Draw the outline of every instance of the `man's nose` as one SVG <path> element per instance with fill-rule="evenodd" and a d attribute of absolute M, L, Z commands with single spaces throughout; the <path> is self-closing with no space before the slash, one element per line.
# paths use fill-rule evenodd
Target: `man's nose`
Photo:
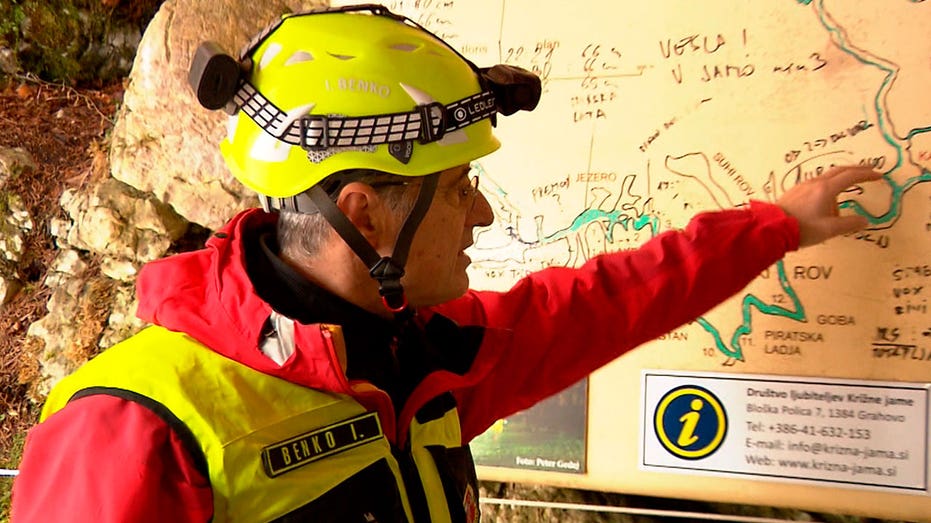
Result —
<path fill-rule="evenodd" d="M 492 224 L 494 220 L 494 214 L 489 202 L 481 191 L 479 191 L 476 196 L 475 200 L 471 209 L 469 218 L 473 227 L 478 226 L 488 226 Z"/>

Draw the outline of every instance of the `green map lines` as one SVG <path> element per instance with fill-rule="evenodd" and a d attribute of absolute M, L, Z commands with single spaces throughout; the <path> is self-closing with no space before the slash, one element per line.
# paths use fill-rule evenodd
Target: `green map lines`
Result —
<path fill-rule="evenodd" d="M 928 132 L 931 128 L 913 129 L 907 134 L 904 140 L 897 139 L 890 130 L 891 118 L 884 102 L 885 96 L 895 81 L 900 68 L 897 64 L 887 63 L 883 60 L 873 56 L 867 51 L 859 49 L 850 42 L 844 29 L 831 18 L 825 9 L 823 0 L 819 0 L 816 4 L 820 22 L 831 35 L 838 47 L 867 66 L 879 69 L 886 75 L 878 90 L 875 100 L 876 119 L 883 137 L 896 151 L 895 164 L 888 169 L 889 174 L 901 168 L 906 160 L 904 152 L 908 141 L 918 134 Z M 855 201 L 848 201 L 841 204 L 842 207 L 855 209 L 857 213 L 867 217 L 872 225 L 884 225 L 894 221 L 898 216 L 904 193 L 916 184 L 931 181 L 931 171 L 918 165 L 920 173 L 900 183 L 888 176 L 887 181 L 893 192 L 890 199 L 891 203 L 888 212 L 880 216 L 874 216 L 860 207 Z M 804 3 L 809 5 L 810 1 Z"/>
<path fill-rule="evenodd" d="M 731 364 L 735 360 L 743 361 L 743 354 L 740 342 L 742 337 L 752 332 L 752 307 L 764 314 L 784 317 L 801 322 L 807 320 L 803 305 L 788 280 L 785 270 L 785 261 L 779 261 L 776 265 L 780 284 L 785 292 L 790 298 L 794 307 L 794 311 L 777 305 L 765 303 L 752 294 L 746 295 L 742 301 L 743 305 L 742 310 L 743 323 L 734 333 L 729 344 L 722 339 L 718 330 L 705 319 L 700 317 L 696 321 L 713 337 L 716 348 L 728 358 L 724 364 Z"/>
<path fill-rule="evenodd" d="M 890 129 L 892 116 L 886 108 L 885 97 L 901 69 L 894 63 L 887 63 L 858 48 L 851 43 L 844 28 L 831 18 L 825 7 L 825 0 L 819 0 L 816 5 L 817 17 L 839 48 L 865 65 L 881 70 L 885 75 L 875 97 L 875 118 L 883 138 L 896 152 L 894 164 L 887 169 L 885 181 L 891 189 L 888 211 L 875 217 L 853 200 L 841 202 L 841 208 L 849 208 L 866 217 L 873 226 L 887 226 L 895 222 L 899 215 L 905 193 L 917 184 L 931 181 L 931 170 L 916 164 L 918 173 L 900 182 L 888 175 L 900 169 L 906 161 L 905 151 L 910 140 L 919 134 L 928 132 L 931 127 L 910 130 L 903 139 L 896 138 Z M 787 318 L 800 322 L 808 321 L 804 306 L 786 276 L 785 261 L 781 260 L 776 264 L 780 285 L 793 304 L 792 309 L 766 303 L 753 294 L 746 295 L 742 301 L 742 323 L 727 342 L 723 339 L 718 329 L 703 317 L 696 320 L 713 338 L 716 349 L 728 358 L 726 364 L 735 360 L 744 361 L 743 352 L 740 341 L 743 336 L 752 334 L 753 308 L 763 314 Z M 799 4 L 810 5 L 811 1 L 799 0 Z"/>

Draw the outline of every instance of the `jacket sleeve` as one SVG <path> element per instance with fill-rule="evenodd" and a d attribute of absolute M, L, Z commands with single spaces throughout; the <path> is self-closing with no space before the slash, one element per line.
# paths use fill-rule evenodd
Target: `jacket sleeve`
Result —
<path fill-rule="evenodd" d="M 436 309 L 462 324 L 480 324 L 513 332 L 510 344 L 501 348 L 488 338 L 473 365 L 473 371 L 488 373 L 473 386 L 458 392 L 464 442 L 481 433 L 497 419 L 513 414 L 567 387 L 631 349 L 697 318 L 750 283 L 760 272 L 783 257 L 785 253 L 798 248 L 798 222 L 772 203 L 752 202 L 751 207 L 698 214 L 683 231 L 669 231 L 655 237 L 638 249 L 607 254 L 592 259 L 579 268 L 549 268 L 524 278 L 507 292 L 470 292 L 464 297 Z"/>
<path fill-rule="evenodd" d="M 99 523 L 133 522 L 152 523 L 169 521 L 183 523 L 202 523 L 210 520 L 212 513 L 212 495 L 208 482 L 194 466 L 180 440 L 157 415 L 139 404 L 112 396 L 96 395 L 78 399 L 33 428 L 28 435 L 19 474 L 13 485 L 11 521 L 17 523 L 60 521 Z"/>

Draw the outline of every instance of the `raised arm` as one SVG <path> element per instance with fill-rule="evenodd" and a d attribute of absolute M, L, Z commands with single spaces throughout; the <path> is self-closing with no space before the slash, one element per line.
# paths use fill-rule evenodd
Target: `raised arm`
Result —
<path fill-rule="evenodd" d="M 527 407 L 569 385 L 627 351 L 700 316 L 749 284 L 760 272 L 800 246 L 818 243 L 836 235 L 851 232 L 867 224 L 862 217 L 837 215 L 837 196 L 852 184 L 878 179 L 880 175 L 868 169 L 843 167 L 828 171 L 823 177 L 791 188 L 775 205 L 756 201 L 746 208 L 707 212 L 695 216 L 684 230 L 664 232 L 637 249 L 601 255 L 578 268 L 551 268 L 527 276 L 506 292 L 474 292 L 438 309 L 462 324 L 482 324 L 508 334 L 510 339 L 480 354 L 479 362 L 492 370 L 472 389 L 459 391 L 459 400 L 473 408 L 462 408 L 464 436 L 477 434 L 497 418 Z M 500 339 L 491 331 L 485 340 Z"/>

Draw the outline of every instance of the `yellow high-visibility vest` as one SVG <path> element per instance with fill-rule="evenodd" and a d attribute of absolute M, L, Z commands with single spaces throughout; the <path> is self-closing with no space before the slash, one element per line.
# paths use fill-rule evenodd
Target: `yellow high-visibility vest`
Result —
<path fill-rule="evenodd" d="M 102 393 L 134 401 L 152 410 L 174 429 L 210 481 L 214 502 L 214 522 L 312 521 L 406 521 L 468 522 L 477 520 L 477 491 L 468 447 L 461 447 L 458 412 L 454 404 L 433 419 L 411 422 L 408 450 L 393 449 L 384 433 L 378 413 L 368 411 L 351 396 L 307 388 L 254 370 L 215 352 L 186 335 L 158 327 L 150 327 L 104 352 L 61 381 L 51 392 L 41 414 L 42 421 L 81 397 Z"/>

